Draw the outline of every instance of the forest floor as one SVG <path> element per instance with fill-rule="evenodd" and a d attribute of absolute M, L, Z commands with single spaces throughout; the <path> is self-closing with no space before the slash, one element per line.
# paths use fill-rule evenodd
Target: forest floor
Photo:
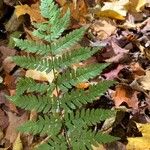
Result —
<path fill-rule="evenodd" d="M 146 150 L 150 149 L 150 0 L 112 0 L 108 1 L 102 0 L 56 0 L 64 13 L 69 7 L 71 11 L 71 24 L 68 30 L 69 32 L 82 26 L 89 26 L 85 36 L 80 44 L 85 46 L 102 47 L 101 50 L 85 62 L 83 65 L 87 65 L 96 62 L 100 63 L 107 62 L 111 65 L 98 77 L 108 80 L 116 80 L 117 84 L 109 89 L 93 106 L 95 108 L 100 108 L 109 109 L 114 108 L 120 110 L 116 117 L 115 121 L 111 125 L 111 120 L 106 120 L 101 128 L 109 128 L 110 133 L 121 138 L 121 140 L 110 145 L 100 146 L 99 148 L 95 148 L 95 150 L 125 150 Z M 33 29 L 31 22 L 42 22 L 43 18 L 40 16 L 39 7 L 39 0 L 1 0 L 0 3 L 0 79 L 0 149 L 11 149 L 16 142 L 17 137 L 20 139 L 20 135 L 16 130 L 17 127 L 28 120 L 29 116 L 34 118 L 36 115 L 34 112 L 29 115 L 29 113 L 16 107 L 15 105 L 6 99 L 5 95 L 13 95 L 16 90 L 16 84 L 19 77 L 24 76 L 29 76 L 37 80 L 43 81 L 47 77 L 38 75 L 38 74 L 29 72 L 19 67 L 12 61 L 11 56 L 24 54 L 15 46 L 13 39 L 14 37 L 32 40 L 36 40 L 31 33 Z M 34 140 L 34 136 L 28 135 L 27 137 L 23 137 L 20 142 L 24 144 L 32 145 Z M 86 83 L 81 83 L 78 88 L 87 88 L 88 84 Z M 98 81 L 90 81 L 94 83 Z M 26 146 L 24 149 L 28 149 Z"/>

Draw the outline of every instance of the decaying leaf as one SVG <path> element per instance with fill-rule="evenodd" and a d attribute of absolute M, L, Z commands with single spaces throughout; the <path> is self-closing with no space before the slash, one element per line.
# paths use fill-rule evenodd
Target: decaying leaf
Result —
<path fill-rule="evenodd" d="M 115 105 L 116 107 L 120 106 L 123 102 L 125 102 L 129 105 L 128 106 L 133 108 L 136 109 L 138 108 L 138 103 L 137 92 L 133 90 L 130 86 L 123 84 L 121 84 L 117 86 L 116 89 L 115 93 L 113 97 L 114 103 L 115 101 Z"/>
<path fill-rule="evenodd" d="M 139 124 L 138 122 L 137 126 L 138 128 L 141 132 L 143 136 L 142 137 L 138 137 L 128 138 L 128 143 L 126 148 L 128 149 L 126 150 L 149 150 L 150 148 L 150 123 L 144 124 Z"/>

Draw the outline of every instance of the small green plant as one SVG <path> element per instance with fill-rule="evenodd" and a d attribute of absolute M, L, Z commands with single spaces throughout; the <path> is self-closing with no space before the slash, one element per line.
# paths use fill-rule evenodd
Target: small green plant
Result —
<path fill-rule="evenodd" d="M 33 31 L 33 35 L 39 38 L 43 42 L 39 43 L 31 41 L 19 39 L 14 39 L 17 47 L 33 55 L 23 56 L 17 56 L 13 57 L 14 62 L 21 67 L 28 69 L 35 69 L 39 71 L 46 71 L 47 74 L 52 71 L 54 75 L 54 79 L 52 83 L 48 83 L 46 82 L 40 83 L 30 78 L 25 77 L 20 79 L 17 85 L 16 96 L 10 96 L 9 99 L 19 107 L 31 111 L 33 110 L 39 113 L 37 121 L 29 121 L 22 125 L 19 129 L 20 132 L 30 133 L 34 135 L 42 135 L 46 136 L 46 142 L 41 142 L 44 144 L 39 144 L 38 149 L 45 150 L 83 150 L 92 149 L 92 145 L 97 145 L 97 143 L 108 143 L 117 140 L 117 138 L 107 134 L 102 133 L 93 129 L 97 124 L 114 115 L 115 111 L 100 109 L 87 109 L 86 105 L 94 101 L 105 92 L 108 88 L 115 83 L 112 81 L 103 81 L 95 85 L 91 85 L 88 90 L 77 89 L 73 87 L 80 83 L 85 82 L 95 77 L 101 73 L 103 69 L 109 65 L 107 64 L 93 64 L 86 67 L 80 67 L 75 70 L 71 68 L 71 65 L 85 60 L 91 57 L 99 49 L 87 47 L 81 47 L 77 49 L 73 49 L 77 42 L 81 40 L 84 34 L 86 29 L 84 28 L 77 29 L 64 36 L 61 36 L 69 25 L 70 17 L 70 11 L 68 10 L 62 18 L 60 10 L 53 0 L 42 0 L 40 5 L 41 15 L 48 20 L 46 22 L 33 24 L 36 29 Z M 57 96 L 53 95 L 54 88 L 57 92 Z"/>

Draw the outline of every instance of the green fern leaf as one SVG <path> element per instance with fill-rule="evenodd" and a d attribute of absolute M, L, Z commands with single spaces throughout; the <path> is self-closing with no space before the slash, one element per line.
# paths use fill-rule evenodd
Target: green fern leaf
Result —
<path fill-rule="evenodd" d="M 71 109 L 75 109 L 79 108 L 84 105 L 88 103 L 92 103 L 96 98 L 102 95 L 107 91 L 107 89 L 115 83 L 114 81 L 104 81 L 100 83 L 99 83 L 96 85 L 90 86 L 89 88 L 86 92 L 83 90 L 78 90 L 80 89 L 74 90 L 72 90 L 71 93 L 65 93 L 65 94 L 62 98 L 61 100 L 62 104 L 62 106 L 65 110 L 70 112 L 71 111 L 73 110 Z"/>
<path fill-rule="evenodd" d="M 82 109 L 81 111 L 77 111 L 74 116 L 74 112 L 68 113 L 66 113 L 65 118 L 66 125 L 71 129 L 71 128 L 75 126 L 79 129 L 87 128 L 89 126 L 96 125 L 96 124 L 101 122 L 102 121 L 106 120 L 106 119 L 111 117 L 115 115 L 116 112 L 111 110 L 99 109 L 91 109 L 93 110 L 86 109 L 88 110 Z"/>
<path fill-rule="evenodd" d="M 60 17 L 60 9 L 58 9 L 58 7 L 56 4 L 55 5 L 53 0 L 42 0 L 41 3 L 40 8 L 41 14 L 44 18 L 48 18 L 51 22 L 57 18 Z"/>
<path fill-rule="evenodd" d="M 78 68 L 75 72 L 75 70 L 68 71 L 62 75 L 60 77 L 59 75 L 58 81 L 58 85 L 61 90 L 65 91 L 73 86 L 77 85 L 79 83 L 88 81 L 90 79 L 95 77 L 100 74 L 103 70 L 105 68 L 109 65 L 107 64 L 92 64 L 85 68 Z"/>
<path fill-rule="evenodd" d="M 86 29 L 82 27 L 83 28 L 77 29 L 68 34 L 64 37 L 57 40 L 56 42 L 52 43 L 51 47 L 52 49 L 52 53 L 54 54 L 58 54 L 62 53 L 65 49 L 67 49 L 72 46 L 74 45 L 79 41 L 80 41 L 84 34 Z"/>
<path fill-rule="evenodd" d="M 39 43 L 34 43 L 36 42 L 26 40 L 18 39 L 14 38 L 15 44 L 16 46 L 23 50 L 27 52 L 41 54 L 39 55 L 44 55 L 48 53 L 50 53 L 51 49 L 52 48 L 48 45 L 43 44 Z"/>
<path fill-rule="evenodd" d="M 38 121 L 29 121 L 24 124 L 17 129 L 21 132 L 30 133 L 32 133 L 34 135 L 38 134 L 42 135 L 46 135 L 46 134 L 50 136 L 56 136 L 60 131 L 62 125 L 60 120 L 57 120 L 59 119 L 54 117 L 48 118 L 50 117 L 45 116 L 45 118 L 41 117 L 40 116 Z"/>
<path fill-rule="evenodd" d="M 52 98 L 46 95 L 42 96 L 28 95 L 22 95 L 24 96 L 20 95 L 22 96 L 14 96 L 8 97 L 14 104 L 23 109 L 28 110 L 34 110 L 34 111 L 46 113 L 52 109 L 54 109 L 54 107 L 56 108 L 57 106 L 55 98 Z"/>
<path fill-rule="evenodd" d="M 16 90 L 16 94 L 19 95 L 23 94 L 26 90 L 28 92 L 26 93 L 35 92 L 42 94 L 43 94 L 47 92 L 51 92 L 50 93 L 54 90 L 55 85 L 53 83 L 50 85 L 48 85 L 44 83 L 38 83 L 36 82 L 31 78 L 24 77 L 26 78 L 22 78 L 18 81 Z"/>
<path fill-rule="evenodd" d="M 41 71 L 46 71 L 44 72 L 48 73 L 52 70 L 53 66 L 52 65 L 52 61 L 50 59 L 44 58 L 46 59 L 41 59 L 40 57 L 26 56 L 28 57 L 24 56 L 15 56 L 14 55 L 13 60 L 15 63 L 23 68 L 30 69 L 38 69 L 36 70 L 43 72 Z"/>
<path fill-rule="evenodd" d="M 36 149 L 39 150 L 67 150 L 67 143 L 65 138 L 63 137 L 65 136 L 61 136 L 61 135 L 57 137 L 55 137 L 57 136 L 53 137 L 53 140 L 49 140 L 47 145 L 46 143 L 45 143 L 41 145 Z"/>

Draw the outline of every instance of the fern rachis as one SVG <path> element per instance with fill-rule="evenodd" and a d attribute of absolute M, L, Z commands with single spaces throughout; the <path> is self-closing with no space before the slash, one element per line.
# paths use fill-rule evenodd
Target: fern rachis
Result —
<path fill-rule="evenodd" d="M 53 71 L 55 77 L 52 83 L 38 83 L 30 78 L 24 78 L 20 79 L 17 85 L 16 96 L 11 96 L 8 98 L 18 106 L 29 111 L 33 110 L 38 112 L 39 114 L 37 121 L 28 121 L 18 129 L 22 132 L 43 135 L 50 137 L 46 144 L 39 145 L 38 149 L 45 150 L 49 150 L 53 149 L 58 150 L 65 150 L 70 149 L 77 150 L 92 149 L 91 144 L 96 145 L 97 142 L 102 143 L 108 143 L 117 140 L 117 138 L 110 135 L 97 132 L 90 129 L 91 126 L 95 126 L 102 121 L 114 115 L 115 111 L 99 109 L 86 109 L 86 104 L 91 103 L 104 93 L 108 88 L 115 83 L 112 81 L 104 81 L 95 85 L 90 86 L 88 90 L 71 89 L 79 83 L 87 81 L 95 77 L 101 73 L 103 69 L 109 65 L 107 64 L 95 64 L 82 68 L 77 68 L 77 70 L 72 69 L 71 65 L 87 59 L 99 50 L 98 49 L 86 47 L 82 47 L 78 49 L 69 51 L 67 49 L 71 48 L 79 41 L 80 41 L 84 34 L 86 29 L 84 27 L 77 29 L 62 37 L 62 34 L 68 26 L 70 21 L 70 13 L 69 9 L 63 17 L 61 17 L 60 10 L 53 0 L 42 0 L 41 3 L 40 8 L 42 16 L 48 19 L 48 22 L 34 24 L 35 30 L 33 34 L 43 41 L 47 41 L 45 42 L 38 43 L 31 41 L 18 39 L 14 39 L 17 47 L 29 53 L 34 53 L 34 56 L 17 56 L 13 57 L 14 62 L 21 67 L 28 69 L 35 69 L 39 71 L 44 71 L 48 72 Z M 57 92 L 57 97 L 53 94 L 54 88 Z M 51 56 L 51 60 L 46 58 L 47 55 Z M 48 42 L 50 44 L 43 44 Z"/>

